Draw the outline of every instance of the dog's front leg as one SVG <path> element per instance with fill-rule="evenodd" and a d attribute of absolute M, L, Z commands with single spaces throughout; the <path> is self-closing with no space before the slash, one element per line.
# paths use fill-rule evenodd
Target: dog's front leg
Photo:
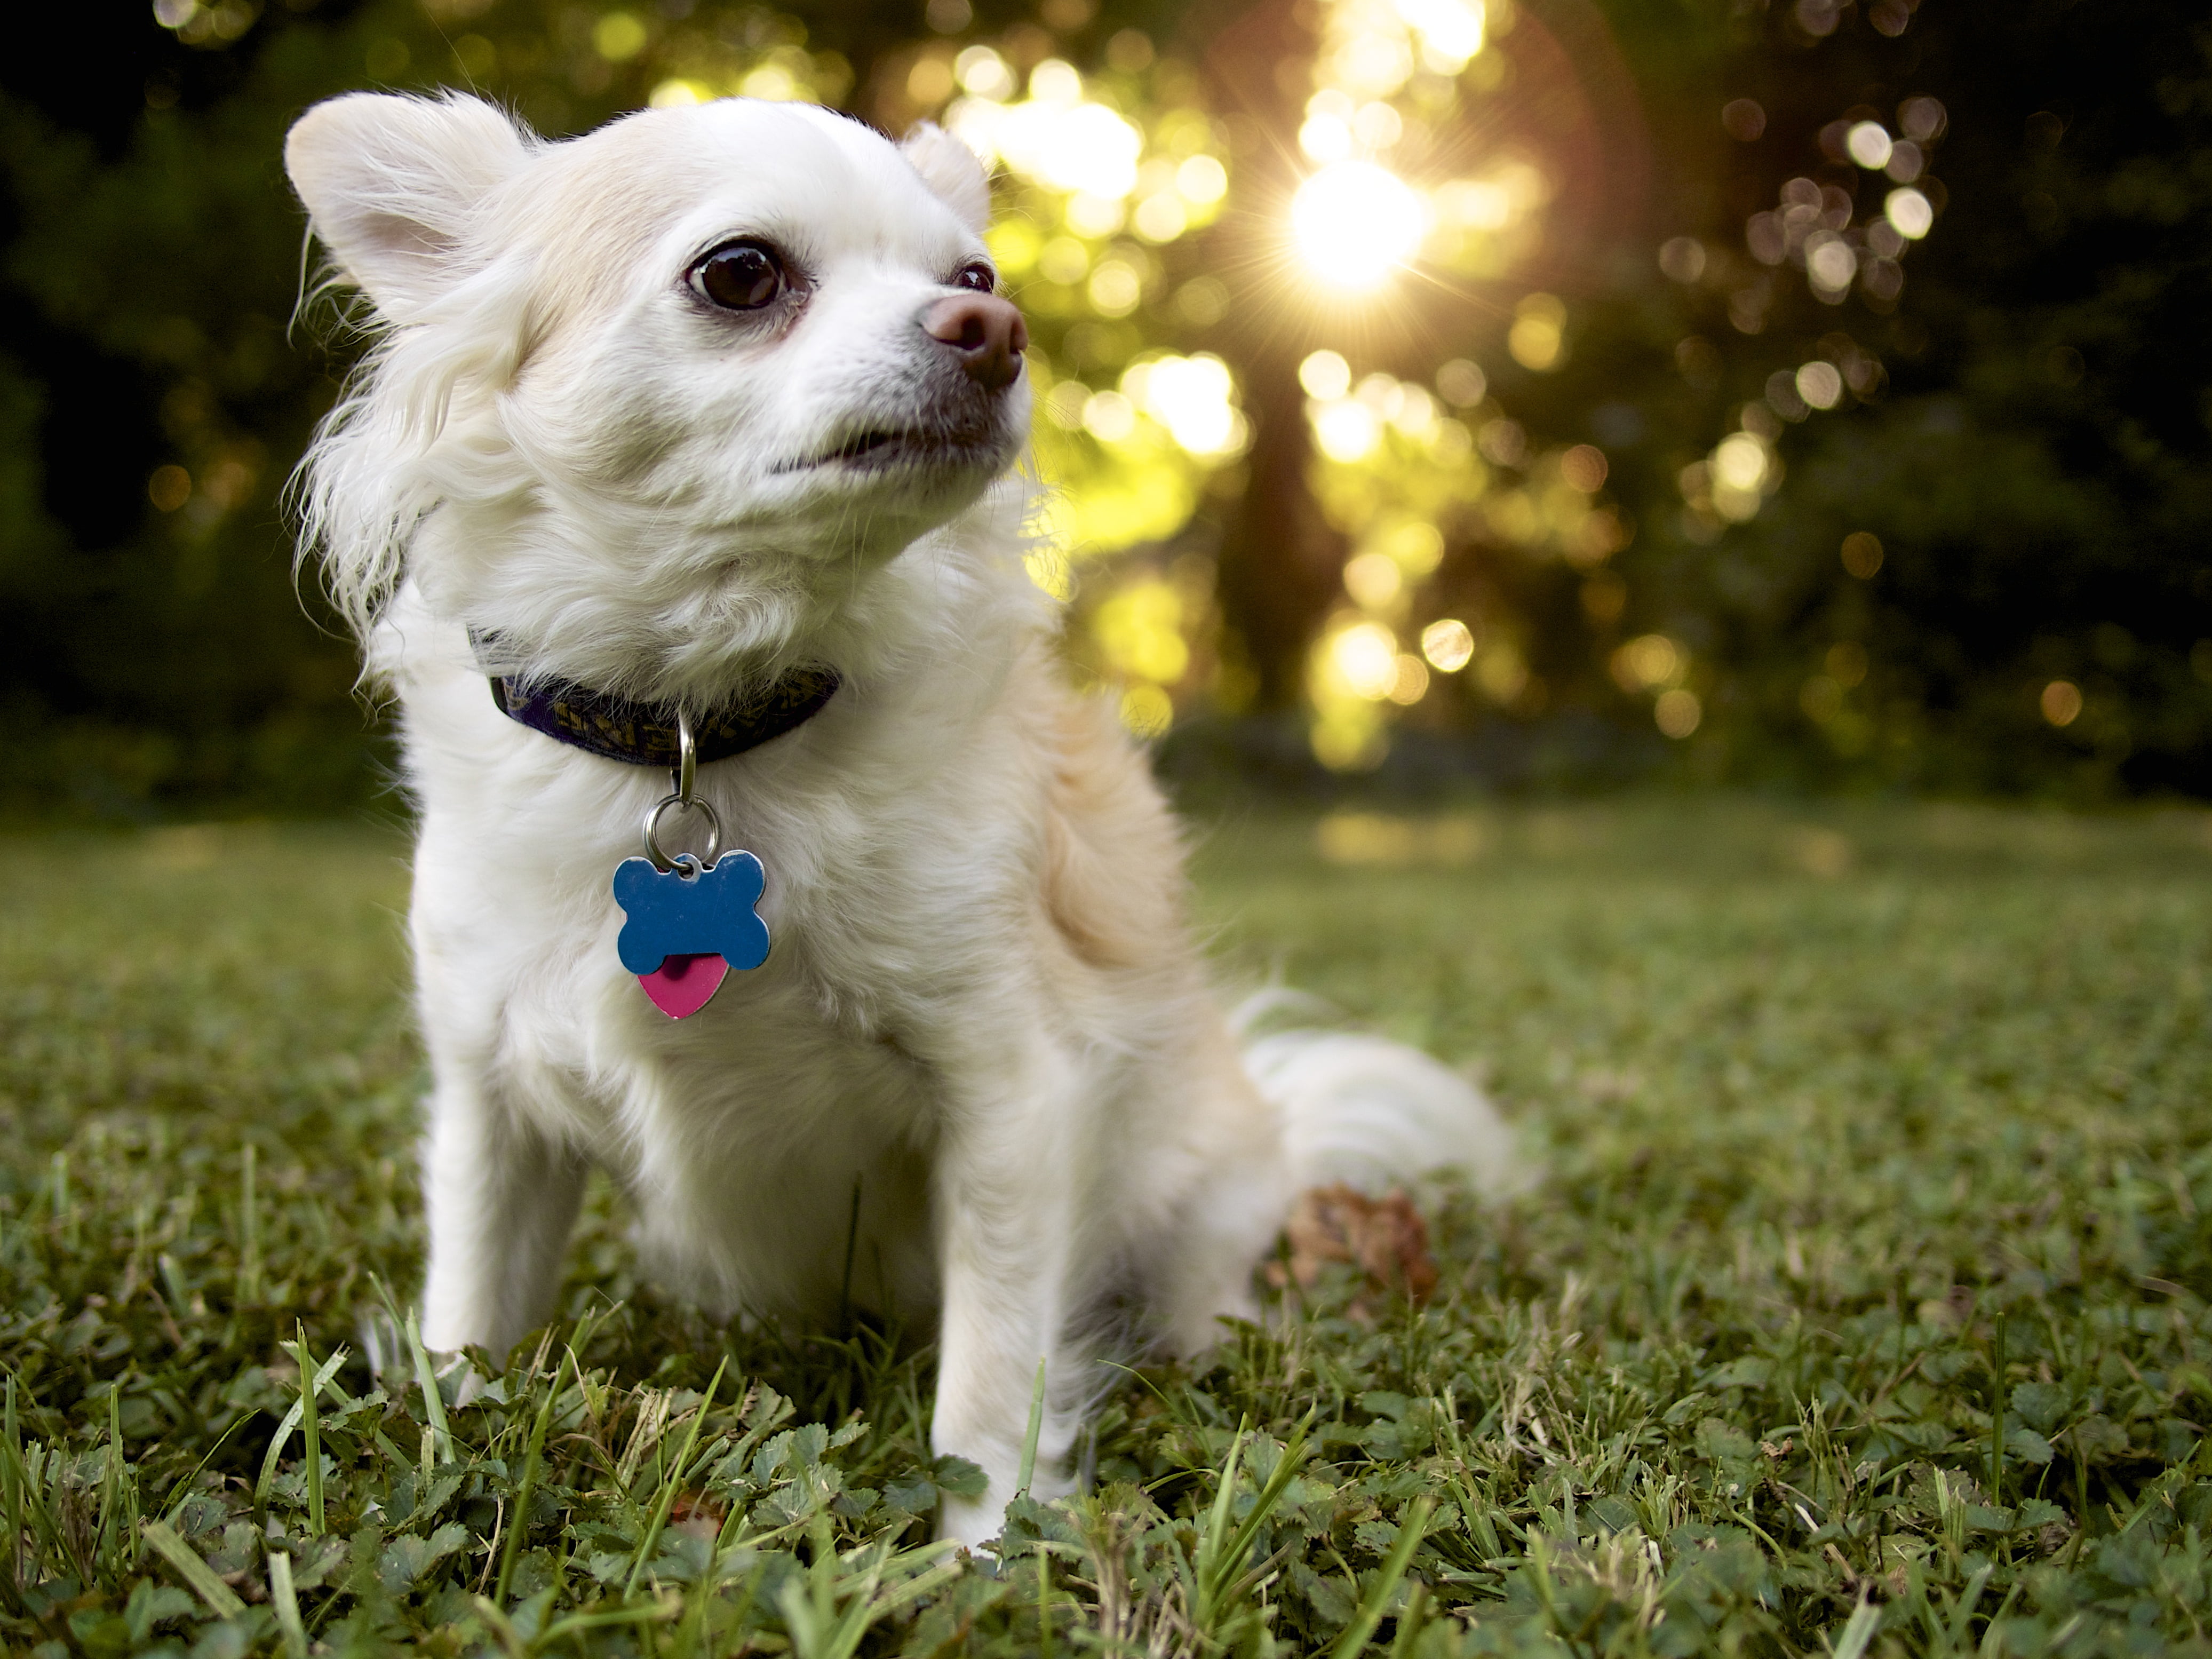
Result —
<path fill-rule="evenodd" d="M 427 1346 L 443 1352 L 479 1345 L 497 1358 L 546 1314 L 557 1288 L 564 1249 L 585 1187 L 586 1165 L 499 1099 L 492 1088 L 475 1077 L 453 1075 L 441 1067 L 421 1156 L 430 1242 L 422 1335 Z"/>
<path fill-rule="evenodd" d="M 1071 1486 L 1062 1469 L 1074 1437 L 1083 1358 L 1067 1346 L 1066 1329 L 1078 1288 L 1079 1188 L 1075 1172 L 1081 1103 L 1066 1061 L 1039 1056 L 1014 1089 L 961 1116 L 941 1142 L 935 1187 L 942 1305 L 939 1377 L 931 1438 L 935 1452 L 963 1456 L 984 1470 L 988 1486 L 977 1499 L 946 1498 L 940 1521 L 944 1535 L 973 1546 L 999 1534 L 1006 1504 L 1016 1492 L 1037 1370 L 1043 1364 L 1048 1382 L 1030 1489 L 1040 1498 L 1062 1495 Z"/>

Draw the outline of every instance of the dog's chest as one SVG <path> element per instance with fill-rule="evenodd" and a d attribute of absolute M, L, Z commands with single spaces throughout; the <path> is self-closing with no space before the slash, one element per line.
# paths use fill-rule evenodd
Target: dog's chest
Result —
<path fill-rule="evenodd" d="M 483 1014 L 497 1023 L 497 1060 L 522 1110 L 553 1116 L 560 1137 L 613 1165 L 715 1168 L 727 1180 L 836 1165 L 892 1146 L 922 1147 L 933 1141 L 948 1054 L 1018 1048 L 1034 996 L 1035 789 L 1011 723 L 951 702 L 944 677 L 927 677 L 908 697 L 834 706 L 784 749 L 700 772 L 699 790 L 721 819 L 723 846 L 757 855 L 764 874 L 758 909 L 771 939 L 759 967 L 730 972 L 707 1005 L 678 1021 L 662 1012 L 621 958 L 615 871 L 636 852 L 640 819 L 666 787 L 665 775 L 588 758 L 498 719 L 475 682 L 426 686 L 410 708 L 412 757 L 425 808 L 417 867 L 416 926 L 426 1028 L 483 1030 Z"/>
<path fill-rule="evenodd" d="M 788 821 L 732 811 L 733 838 L 761 859 L 766 878 L 758 909 L 772 936 L 769 957 L 757 969 L 731 971 L 708 1004 L 679 1021 L 664 1015 L 620 960 L 615 940 L 623 916 L 605 878 L 587 868 L 571 875 L 567 902 L 535 907 L 542 947 L 519 951 L 504 1046 L 514 1060 L 565 1074 L 575 1129 L 612 1162 L 630 1147 L 644 1157 L 707 1158 L 740 1148 L 745 1163 L 817 1162 L 840 1145 L 854 1155 L 893 1142 L 920 1146 L 933 1137 L 939 1080 L 934 1056 L 997 1020 L 1021 954 L 1015 896 L 1003 890 L 1004 855 L 977 855 L 974 825 L 941 835 L 900 813 L 819 813 Z M 530 963 L 564 963 L 549 973 Z"/>

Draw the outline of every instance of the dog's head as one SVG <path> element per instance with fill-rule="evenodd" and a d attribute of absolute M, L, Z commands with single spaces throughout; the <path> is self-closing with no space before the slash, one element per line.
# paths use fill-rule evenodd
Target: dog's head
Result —
<path fill-rule="evenodd" d="M 642 695 L 684 695 L 780 652 L 890 557 L 971 506 L 1018 453 L 1030 416 L 1022 319 L 1002 297 L 982 238 L 989 194 L 980 163 L 957 142 L 930 128 L 896 147 L 859 124 L 817 108 L 739 100 L 642 112 L 565 143 L 536 141 L 483 101 L 355 94 L 316 106 L 291 130 L 286 167 L 342 276 L 362 290 L 382 326 L 380 343 L 307 464 L 307 508 L 341 598 L 363 623 L 403 577 L 417 582 L 436 611 L 512 643 L 522 663 Z"/>

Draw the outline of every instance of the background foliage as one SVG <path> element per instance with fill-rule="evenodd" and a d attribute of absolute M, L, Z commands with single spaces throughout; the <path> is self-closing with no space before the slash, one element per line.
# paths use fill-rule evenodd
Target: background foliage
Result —
<path fill-rule="evenodd" d="M 0 70 L 8 307 L 0 309 L 0 787 L 16 810 L 136 812 L 224 801 L 305 810 L 359 796 L 376 776 L 344 644 L 296 597 L 277 491 L 346 360 L 289 325 L 301 262 L 299 220 L 277 167 L 283 128 L 314 99 L 356 86 L 476 85 L 556 135 L 645 103 L 738 91 L 837 102 L 892 130 L 934 114 L 1004 159 L 1000 258 L 1037 331 L 1040 459 L 1059 490 L 1060 556 L 1036 573 L 1075 603 L 1073 649 L 1147 734 L 1176 721 L 1171 769 L 1309 781 L 1316 761 L 1403 783 L 1558 784 L 1644 775 L 2105 793 L 2212 788 L 2212 493 L 2205 336 L 2212 73 L 2204 26 L 2174 7 L 1889 0 L 1500 0 L 1491 7 L 1109 0 L 896 5 L 556 4 L 549 0 L 165 0 L 124 27 L 90 9 L 57 21 L 72 37 Z M 1286 245 L 1294 190 L 1336 144 L 1385 161 L 1424 196 L 1431 226 L 1407 267 L 1364 295 Z M 1863 166 L 1846 146 L 1861 123 L 1921 141 L 1914 165 Z M 1933 213 L 1923 240 L 1891 234 L 1887 203 L 1908 174 Z M 1397 81 L 1352 49 L 1369 36 L 1406 44 Z M 1458 60 L 1437 46 L 1480 15 L 1482 47 Z"/>

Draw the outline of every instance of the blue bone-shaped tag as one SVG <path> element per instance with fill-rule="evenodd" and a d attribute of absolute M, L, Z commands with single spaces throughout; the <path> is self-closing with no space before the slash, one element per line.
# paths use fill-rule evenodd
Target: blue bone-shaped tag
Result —
<path fill-rule="evenodd" d="M 614 874 L 611 891 L 628 917 L 617 941 L 623 968 L 640 975 L 653 974 L 668 957 L 720 954 L 733 969 L 758 968 L 769 952 L 769 930 L 754 909 L 764 889 L 764 871 L 759 860 L 748 851 L 729 853 L 702 869 L 687 854 L 680 862 L 697 872 L 687 876 L 681 868 L 663 872 L 642 856 L 624 860 Z"/>

